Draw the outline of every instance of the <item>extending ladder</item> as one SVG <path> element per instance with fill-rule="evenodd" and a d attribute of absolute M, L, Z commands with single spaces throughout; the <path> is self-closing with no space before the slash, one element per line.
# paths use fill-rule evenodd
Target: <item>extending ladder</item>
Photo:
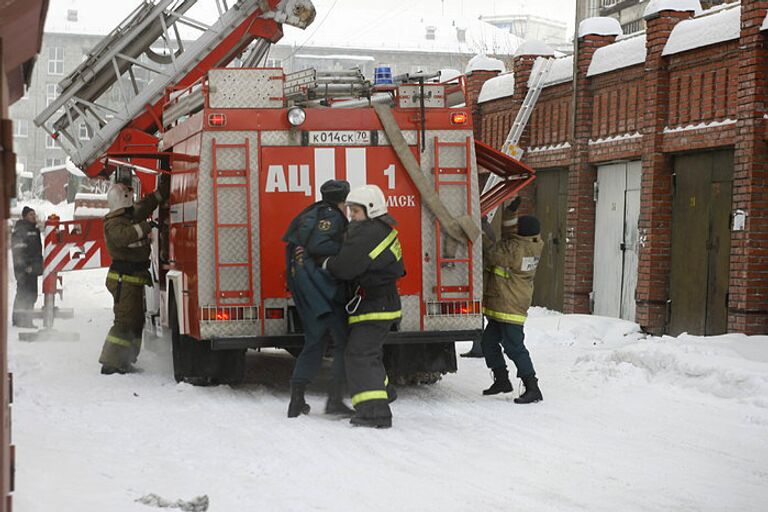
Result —
<path fill-rule="evenodd" d="M 517 146 L 538 100 L 544 85 L 546 79 L 554 62 L 554 58 L 547 58 L 534 65 L 532 72 L 533 76 L 527 94 L 502 147 L 502 152 L 519 160 L 521 155 Z M 496 174 L 491 174 L 486 183 L 483 190 L 483 195 L 489 192 L 500 184 L 504 179 L 500 176 Z M 496 211 L 495 208 L 488 213 L 488 220 L 491 221 L 495 215 Z"/>
<path fill-rule="evenodd" d="M 149 0 L 144 2 L 94 48 L 86 60 L 60 82 L 61 93 L 34 120 L 35 125 L 42 128 L 59 143 L 75 165 L 85 169 L 105 153 L 121 131 L 128 126 L 151 134 L 161 129 L 162 102 L 168 88 L 189 85 L 212 68 L 224 66 L 231 62 L 253 41 L 259 39 L 246 62 L 262 58 L 269 46 L 265 41 L 274 37 L 279 28 L 274 22 L 305 28 L 314 19 L 314 8 L 309 0 L 295 0 L 279 3 L 274 11 L 268 11 L 269 4 L 262 0 Z M 186 14 L 196 3 L 214 3 L 219 17 L 212 25 L 191 18 Z M 78 134 L 82 122 L 93 136 L 83 141 Z M 138 73 L 151 74 L 148 83 L 139 83 L 136 78 Z M 114 103 L 110 98 L 113 89 L 120 99 Z M 189 30 L 199 36 L 190 42 Z"/>
<path fill-rule="evenodd" d="M 250 148 L 248 139 L 242 144 L 218 144 L 214 138 L 212 142 L 212 165 L 214 226 L 216 306 L 252 306 L 254 302 L 251 207 L 250 166 Z M 236 154 L 236 160 L 242 159 L 245 166 L 241 169 L 225 169 L 219 168 L 221 156 L 219 150 L 226 150 Z M 231 197 L 222 198 L 226 194 Z M 241 284 L 247 285 L 244 289 Z"/>

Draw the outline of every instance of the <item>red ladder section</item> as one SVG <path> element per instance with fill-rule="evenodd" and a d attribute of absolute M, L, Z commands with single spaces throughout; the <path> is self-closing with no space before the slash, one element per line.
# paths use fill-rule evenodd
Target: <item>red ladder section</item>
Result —
<path fill-rule="evenodd" d="M 250 151 L 248 138 L 244 144 L 217 144 L 215 138 L 212 142 L 212 167 L 214 210 L 214 217 L 216 296 L 216 306 L 253 306 L 252 230 L 251 221 L 250 166 Z M 223 189 L 243 189 L 245 194 L 246 222 L 242 223 L 221 223 L 219 217 L 220 194 Z M 236 243 L 241 244 L 247 243 L 247 251 L 241 251 L 247 253 L 247 261 L 223 261 L 221 244 L 222 240 L 222 235 L 225 230 L 230 234 L 237 233 L 232 238 Z M 222 268 L 248 268 L 248 279 L 247 286 L 240 289 L 222 289 L 221 276 Z M 218 149 L 243 149 L 245 169 L 218 169 Z M 242 205 L 224 205 L 229 208 L 242 208 Z"/>
<path fill-rule="evenodd" d="M 472 202 L 471 175 L 471 138 L 467 137 L 465 142 L 440 142 L 436 136 L 434 142 L 434 150 L 435 190 L 439 197 L 441 187 L 448 186 L 466 187 L 466 211 L 459 215 L 470 215 Z M 467 258 L 443 258 L 440 223 L 436 218 L 435 223 L 435 233 L 437 266 L 436 279 L 436 293 L 438 301 L 473 301 L 473 278 L 472 243 L 467 240 Z M 442 281 L 442 267 L 457 264 L 467 264 L 467 276 L 466 285 L 443 286 Z M 443 167 L 440 163 L 440 148 L 459 147 L 465 150 L 465 167 Z M 443 176 L 461 176 L 463 179 L 445 180 Z M 450 294 L 454 296 L 447 297 L 443 294 Z M 462 296 L 457 295 L 463 293 L 467 294 Z"/>
<path fill-rule="evenodd" d="M 535 172 L 533 168 L 486 144 L 476 140 L 475 145 L 476 158 L 478 166 L 484 168 L 503 179 L 491 189 L 480 196 L 480 203 L 481 215 L 486 215 L 515 195 L 523 188 L 535 179 Z"/>

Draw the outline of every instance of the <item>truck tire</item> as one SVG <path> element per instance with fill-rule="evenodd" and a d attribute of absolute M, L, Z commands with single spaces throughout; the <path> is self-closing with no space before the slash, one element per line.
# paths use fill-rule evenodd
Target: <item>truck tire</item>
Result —
<path fill-rule="evenodd" d="M 212 350 L 210 340 L 197 340 L 189 336 L 180 334 L 180 330 L 175 298 L 172 288 L 170 289 L 169 316 L 169 321 L 171 328 L 172 352 L 174 377 L 177 382 L 185 382 L 199 386 L 208 386 L 222 384 L 228 384 L 232 385 L 241 383 L 244 377 L 245 350 L 228 350 L 216 351 Z"/>
<path fill-rule="evenodd" d="M 397 385 L 408 385 L 435 384 L 447 373 L 453 373 L 457 371 L 457 367 L 455 351 L 455 344 L 451 342 L 432 342 L 434 343 L 396 344 L 384 346 L 384 363 L 389 379 Z"/>

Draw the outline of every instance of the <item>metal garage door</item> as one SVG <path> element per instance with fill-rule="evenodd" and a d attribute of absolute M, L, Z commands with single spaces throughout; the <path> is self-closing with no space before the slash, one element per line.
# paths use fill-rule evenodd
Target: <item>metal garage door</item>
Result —
<path fill-rule="evenodd" d="M 639 161 L 606 164 L 598 167 L 596 192 L 597 198 L 596 210 L 593 285 L 594 314 L 626 319 L 634 321 L 635 313 L 635 293 L 637 281 L 638 261 L 638 224 L 640 208 L 641 166 Z"/>

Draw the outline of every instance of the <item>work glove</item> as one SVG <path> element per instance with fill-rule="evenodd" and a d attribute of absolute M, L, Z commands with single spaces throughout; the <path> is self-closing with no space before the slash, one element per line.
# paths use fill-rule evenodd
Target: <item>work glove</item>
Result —
<path fill-rule="evenodd" d="M 484 234 L 493 242 L 495 242 L 495 234 L 491 225 L 488 220 L 487 215 L 482 217 L 481 222 L 481 227 Z"/>
<path fill-rule="evenodd" d="M 148 223 L 151 229 L 159 229 L 160 225 L 159 223 L 153 220 L 149 220 Z"/>
<path fill-rule="evenodd" d="M 514 213 L 518 210 L 521 203 L 521 198 L 520 196 L 516 196 L 514 200 L 512 200 L 508 206 L 507 205 L 506 210 L 510 213 Z"/>
<path fill-rule="evenodd" d="M 304 252 L 304 247 L 299 245 L 300 246 L 296 246 L 294 250 L 294 254 L 297 259 L 303 256 Z"/>

